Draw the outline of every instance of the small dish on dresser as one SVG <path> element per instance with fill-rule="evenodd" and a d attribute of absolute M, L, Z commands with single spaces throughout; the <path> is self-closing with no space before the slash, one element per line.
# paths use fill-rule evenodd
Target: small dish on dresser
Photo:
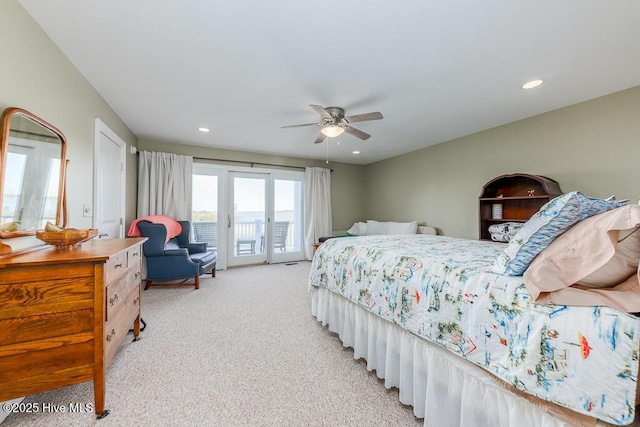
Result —
<path fill-rule="evenodd" d="M 62 250 L 80 247 L 81 243 L 86 241 L 96 236 L 98 229 L 77 229 L 69 228 L 67 229 L 62 229 L 59 231 L 37 231 L 36 236 L 38 239 L 48 244 L 53 246 L 55 250 Z"/>

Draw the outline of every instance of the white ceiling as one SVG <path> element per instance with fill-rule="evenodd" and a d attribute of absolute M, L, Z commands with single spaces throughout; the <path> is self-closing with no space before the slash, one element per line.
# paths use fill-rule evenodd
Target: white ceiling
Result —
<path fill-rule="evenodd" d="M 355 164 L 370 163 L 610 93 L 640 85 L 640 2 L 633 0 L 539 0 L 535 1 L 479 0 L 341 0 L 306 1 L 300 0 L 100 0 L 19 0 L 23 6 L 139 138 L 316 159 L 328 159 Z M 380 110 L 385 119 L 353 125 L 373 136 L 364 142 L 348 134 L 314 146 L 319 127 L 280 129 L 285 125 L 316 122 L 320 117 L 308 104 L 344 107 L 348 116 Z M 520 88 L 524 82 L 540 78 L 546 83 L 528 92 Z M 199 133 L 197 127 L 210 127 L 210 134 Z"/>

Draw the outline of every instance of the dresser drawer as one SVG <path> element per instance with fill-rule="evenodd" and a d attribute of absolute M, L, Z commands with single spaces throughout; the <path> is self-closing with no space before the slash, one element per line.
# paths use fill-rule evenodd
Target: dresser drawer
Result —
<path fill-rule="evenodd" d="M 139 268 L 142 257 L 142 247 L 139 245 L 137 245 L 132 248 L 128 250 L 128 255 L 127 253 L 128 261 L 128 267 L 131 267 L 136 266 L 136 268 Z"/>
<path fill-rule="evenodd" d="M 0 355 L 4 354 L 4 346 L 15 345 L 22 343 L 27 343 L 51 341 L 58 340 L 59 344 L 71 341 L 69 337 L 92 332 L 94 323 L 92 306 L 80 310 L 64 311 L 58 312 L 4 319 L 0 319 Z"/>
<path fill-rule="evenodd" d="M 129 330 L 133 328 L 135 319 L 137 318 L 140 312 L 140 288 L 138 287 L 125 297 L 119 311 L 117 316 L 112 316 L 111 319 L 107 320 L 104 327 L 104 345 L 105 365 L 108 364 L 119 347 L 124 340 Z"/>
<path fill-rule="evenodd" d="M 115 317 L 123 305 L 126 301 L 126 296 L 136 289 L 139 289 L 141 281 L 141 271 L 140 271 L 139 265 L 128 269 L 123 276 L 108 284 L 106 289 L 105 320 Z"/>
<path fill-rule="evenodd" d="M 105 276 L 105 285 L 110 283 L 121 275 L 127 270 L 128 266 L 128 251 L 124 251 L 116 254 L 106 261 L 104 266 Z"/>

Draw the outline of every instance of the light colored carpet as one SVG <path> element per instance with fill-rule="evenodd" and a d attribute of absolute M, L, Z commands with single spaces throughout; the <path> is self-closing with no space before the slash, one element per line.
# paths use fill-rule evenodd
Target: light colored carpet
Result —
<path fill-rule="evenodd" d="M 143 317 L 148 325 L 138 342 L 125 341 L 107 370 L 107 407 L 112 412 L 105 418 L 97 421 L 92 413 L 68 413 L 11 414 L 1 427 L 24 426 L 218 426 L 241 425 L 264 426 L 420 426 L 423 421 L 414 417 L 412 407 L 400 404 L 397 389 L 386 389 L 373 372 L 368 372 L 364 360 L 353 360 L 353 351 L 343 347 L 337 336 L 321 326 L 311 314 L 307 282 L 310 262 L 301 262 L 294 265 L 277 264 L 219 271 L 216 278 L 201 280 L 201 288 L 153 288 L 143 292 Z M 24 402 L 63 405 L 94 402 L 92 381 L 27 397 Z"/>

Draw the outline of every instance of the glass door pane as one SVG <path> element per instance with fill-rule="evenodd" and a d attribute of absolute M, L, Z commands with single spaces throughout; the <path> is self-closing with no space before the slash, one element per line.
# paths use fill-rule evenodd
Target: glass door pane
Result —
<path fill-rule="evenodd" d="M 284 262 L 304 259 L 303 243 L 304 239 L 304 231 L 302 210 L 303 202 L 302 192 L 303 184 L 303 174 L 274 174 L 273 185 L 273 204 L 274 208 L 272 229 L 271 262 Z"/>
<path fill-rule="evenodd" d="M 267 221 L 267 208 L 266 204 L 267 174 L 231 172 L 230 177 L 230 197 L 232 210 L 228 216 L 227 223 L 229 233 L 228 244 L 228 265 L 232 266 L 261 263 L 266 262 L 267 258 L 265 250 L 265 225 Z"/>
<path fill-rule="evenodd" d="M 194 173 L 193 177 L 192 210 L 192 217 L 191 217 L 193 237 L 192 238 L 194 242 L 203 242 L 207 243 L 207 251 L 214 251 L 218 249 L 218 176 L 214 175 L 203 175 Z"/>

